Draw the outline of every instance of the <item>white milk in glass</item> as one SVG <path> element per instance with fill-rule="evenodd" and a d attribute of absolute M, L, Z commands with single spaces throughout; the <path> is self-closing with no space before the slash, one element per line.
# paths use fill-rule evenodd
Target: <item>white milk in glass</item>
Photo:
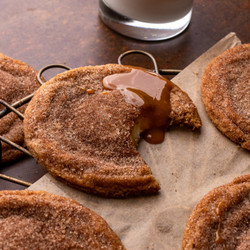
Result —
<path fill-rule="evenodd" d="M 113 29 L 123 34 L 140 39 L 147 40 L 157 40 L 164 39 L 175 36 L 184 30 L 188 25 L 190 21 L 192 12 L 193 0 L 99 0 L 100 6 L 100 15 L 104 22 Z M 141 33 L 139 28 L 144 29 Z M 141 38 L 135 36 L 143 36 Z M 125 27 L 126 24 L 129 27 Z"/>
<path fill-rule="evenodd" d="M 132 19 L 144 22 L 155 23 L 165 23 L 175 21 L 181 18 L 187 14 L 192 8 L 193 0 L 104 0 L 105 4 L 118 13 Z"/>

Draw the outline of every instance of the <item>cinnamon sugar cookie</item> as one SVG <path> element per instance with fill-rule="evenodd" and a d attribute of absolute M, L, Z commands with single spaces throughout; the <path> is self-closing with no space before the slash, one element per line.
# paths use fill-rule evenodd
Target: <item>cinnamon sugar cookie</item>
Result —
<path fill-rule="evenodd" d="M 62 73 L 42 85 L 31 100 L 25 113 L 24 126 L 25 140 L 30 151 L 36 160 L 48 170 L 54 177 L 86 192 L 97 194 L 108 197 L 124 197 L 133 195 L 157 193 L 161 187 L 142 158 L 136 148 L 137 136 L 141 131 L 143 121 L 140 120 L 141 114 L 141 108 L 128 102 L 120 90 L 108 90 L 104 89 L 102 82 L 105 77 L 116 74 L 128 73 L 132 71 L 131 67 L 111 64 L 110 65 L 94 66 L 79 68 Z M 173 84 L 170 93 L 165 93 L 169 96 L 171 107 L 167 118 L 163 121 L 172 124 L 186 124 L 193 128 L 198 128 L 202 125 L 196 108 L 186 93 Z"/>
<path fill-rule="evenodd" d="M 34 92 L 40 85 L 37 80 L 36 77 L 37 72 L 34 69 L 23 62 L 8 57 L 0 53 L 0 98 L 10 104 L 12 104 L 17 101 Z M 22 121 L 13 112 L 0 119 L 0 135 L 22 146 L 24 142 L 23 133 Z M 7 162 L 15 159 L 21 156 L 22 154 L 21 152 L 6 144 L 2 143 L 2 162 Z M 25 105 L 17 109 L 22 113 L 23 113 L 27 105 Z M 0 111 L 6 107 L 0 104 Z"/>
<path fill-rule="evenodd" d="M 70 199 L 54 195 L 41 191 L 26 191 L 0 191 L 0 248 L 3 249 L 92 249 L 125 249 L 118 237 L 101 217 L 82 205 Z"/>
<path fill-rule="evenodd" d="M 250 150 L 250 44 L 244 44 L 239 46 L 229 49 L 211 61 L 205 70 L 202 81 L 201 92 L 202 90 L 202 98 L 208 115 L 217 128 L 231 140 L 239 145 L 243 148 Z"/>
<path fill-rule="evenodd" d="M 231 183 L 226 184 L 216 188 L 209 192 L 197 205 L 194 209 L 188 221 L 184 232 L 183 241 L 183 249 L 225 249 L 229 250 L 240 249 L 250 249 L 250 175 L 246 175 L 234 179 Z"/>

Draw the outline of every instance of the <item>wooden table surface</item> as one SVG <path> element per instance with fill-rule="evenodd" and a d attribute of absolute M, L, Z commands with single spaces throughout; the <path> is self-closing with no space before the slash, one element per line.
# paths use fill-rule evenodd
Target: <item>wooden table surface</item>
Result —
<path fill-rule="evenodd" d="M 20 0 L 0 0 L 0 52 L 15 59 L 20 59 L 38 70 L 46 65 L 54 63 L 65 64 L 73 68 L 81 66 L 111 63 L 116 63 L 118 57 L 122 52 L 133 49 L 138 49 L 147 51 L 154 55 L 158 63 L 159 68 L 183 69 L 219 40 L 232 31 L 236 33 L 243 43 L 250 43 L 250 0 L 194 0 L 194 6 L 192 20 L 187 30 L 175 38 L 157 42 L 144 42 L 125 37 L 114 32 L 104 25 L 98 15 L 98 0 L 92 0 Z M 1 164 L 0 173 L 33 183 L 47 171 L 30 158 L 26 157 L 18 161 L 7 165 Z M 152 68 L 151 62 L 143 56 L 131 56 L 125 58 L 124 63 Z M 24 186 L 0 179 L 0 190 L 9 189 L 24 189 Z M 46 75 L 47 79 L 58 72 L 52 70 Z"/>

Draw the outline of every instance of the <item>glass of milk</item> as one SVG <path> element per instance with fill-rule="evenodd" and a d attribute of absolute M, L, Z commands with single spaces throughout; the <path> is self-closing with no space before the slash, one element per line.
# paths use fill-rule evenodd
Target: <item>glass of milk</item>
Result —
<path fill-rule="evenodd" d="M 104 23 L 112 29 L 126 36 L 141 40 L 152 41 L 162 40 L 171 38 L 177 35 L 186 29 L 191 20 L 193 0 L 99 0 L 99 14 Z"/>

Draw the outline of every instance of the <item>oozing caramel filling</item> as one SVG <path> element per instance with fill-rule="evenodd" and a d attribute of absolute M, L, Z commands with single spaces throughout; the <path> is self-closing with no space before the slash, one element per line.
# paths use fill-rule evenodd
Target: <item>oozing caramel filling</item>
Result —
<path fill-rule="evenodd" d="M 117 89 L 121 92 L 127 102 L 135 106 L 140 107 L 141 115 L 137 122 L 136 126 L 139 126 L 140 131 L 143 131 L 142 135 L 145 140 L 150 143 L 155 144 L 161 143 L 164 139 L 165 130 L 168 126 L 169 120 L 169 115 L 171 110 L 170 99 L 170 92 L 174 85 L 172 82 L 154 73 L 144 69 L 130 66 L 131 70 L 129 73 L 122 73 L 110 75 L 103 79 L 103 85 L 105 89 L 113 90 Z"/>
<path fill-rule="evenodd" d="M 216 244 L 221 244 L 224 250 L 225 248 L 226 250 L 225 244 L 224 246 L 225 240 L 222 238 L 221 233 L 222 222 L 221 213 L 221 208 L 223 204 L 223 201 L 222 201 L 217 205 L 219 206 L 215 208 L 215 213 L 218 217 L 219 215 L 219 222 L 218 227 L 215 233 L 215 240 Z"/>

